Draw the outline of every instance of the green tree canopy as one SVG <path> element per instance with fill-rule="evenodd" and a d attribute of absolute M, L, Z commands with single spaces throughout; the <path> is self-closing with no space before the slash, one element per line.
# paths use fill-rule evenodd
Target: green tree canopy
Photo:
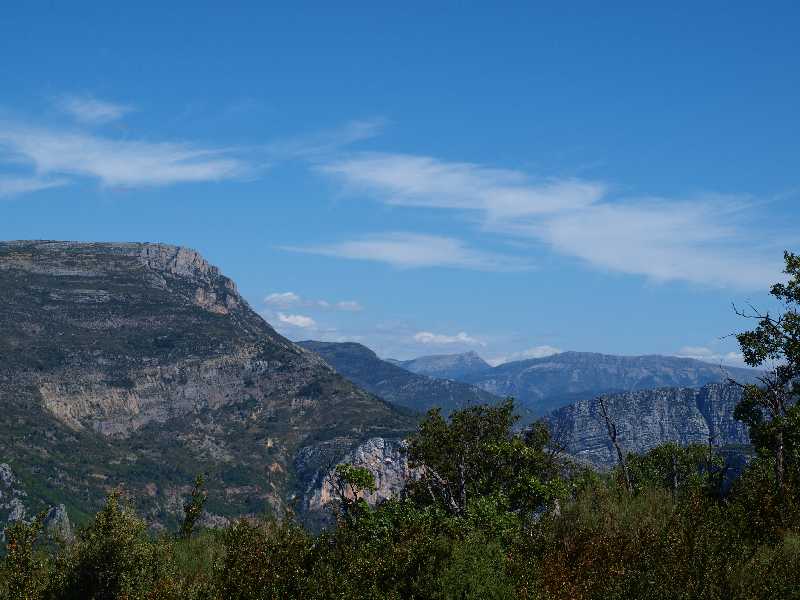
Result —
<path fill-rule="evenodd" d="M 535 510 L 554 501 L 564 489 L 557 477 L 557 464 L 549 448 L 550 437 L 543 423 L 535 424 L 525 435 L 515 434 L 512 429 L 518 418 L 515 414 L 513 400 L 509 399 L 497 406 L 482 405 L 469 407 L 452 413 L 448 421 L 438 409 L 431 410 L 409 442 L 408 454 L 411 466 L 420 469 L 420 479 L 411 483 L 409 489 L 414 497 L 422 502 L 435 502 L 454 514 L 464 514 L 469 503 L 474 499 L 490 496 L 503 497 L 512 511 L 527 512 Z"/>
<path fill-rule="evenodd" d="M 744 397 L 736 408 L 735 416 L 748 426 L 751 440 L 760 454 L 760 460 L 771 462 L 778 503 L 782 507 L 779 513 L 796 508 L 798 492 L 800 488 L 800 408 L 797 402 L 800 392 L 800 256 L 785 251 L 785 272 L 788 276 L 788 282 L 773 284 L 770 293 L 782 305 L 783 311 L 777 314 L 763 313 L 753 306 L 746 312 L 736 311 L 740 315 L 757 320 L 756 328 L 736 335 L 747 365 L 764 369 L 759 384 L 744 385 Z"/>

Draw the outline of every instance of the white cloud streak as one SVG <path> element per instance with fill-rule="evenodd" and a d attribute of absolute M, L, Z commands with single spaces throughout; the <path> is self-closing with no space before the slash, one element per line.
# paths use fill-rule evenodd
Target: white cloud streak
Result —
<path fill-rule="evenodd" d="M 561 253 L 577 257 L 595 266 L 629 274 L 644 274 L 656 281 L 682 280 L 723 287 L 730 286 L 752 289 L 763 287 L 780 275 L 779 262 L 747 247 L 747 237 L 735 226 L 735 215 L 723 201 L 716 198 L 702 198 L 693 202 L 656 200 L 652 199 L 621 204 L 604 204 L 588 207 L 583 211 L 558 215 L 535 227 L 537 235 Z"/>
<path fill-rule="evenodd" d="M 264 303 L 273 306 L 285 308 L 301 303 L 302 301 L 301 297 L 297 294 L 293 292 L 284 292 L 282 293 L 272 293 L 264 298 Z"/>
<path fill-rule="evenodd" d="M 531 269 L 530 264 L 519 258 L 511 256 L 472 249 L 459 240 L 449 237 L 428 235 L 405 232 L 392 232 L 384 234 L 377 234 L 338 243 L 307 246 L 291 246 L 283 248 L 292 251 L 359 260 L 384 262 L 399 268 L 446 267 L 491 271 L 510 271 Z"/>
<path fill-rule="evenodd" d="M 347 312 L 359 312 L 363 310 L 363 306 L 356 301 L 348 300 L 350 301 L 341 301 L 337 302 L 335 306 L 339 310 Z"/>
<path fill-rule="evenodd" d="M 337 310 L 345 312 L 358 312 L 363 310 L 363 306 L 358 302 L 354 300 L 344 300 L 336 302 L 330 302 L 326 300 L 310 300 L 290 291 L 289 292 L 271 293 L 264 298 L 264 303 L 270 306 L 286 309 L 293 306 L 299 306 L 311 308 L 316 308 Z"/>
<path fill-rule="evenodd" d="M 321 167 L 322 172 L 339 178 L 349 185 L 356 186 L 381 194 L 385 202 L 396 205 L 477 210 L 483 211 L 494 220 L 529 215 L 549 214 L 567 209 L 584 207 L 598 200 L 605 193 L 602 184 L 572 180 L 533 183 L 522 173 L 510 170 L 486 168 L 476 164 L 445 162 L 429 157 L 397 154 L 367 154 L 360 157 L 329 163 Z"/>
<path fill-rule="evenodd" d="M 505 355 L 492 358 L 486 360 L 490 365 L 495 366 L 509 362 L 523 360 L 548 357 L 563 352 L 559 348 L 548 345 L 541 345 L 517 352 L 515 352 Z"/>
<path fill-rule="evenodd" d="M 244 161 L 232 156 L 229 149 L 207 148 L 187 143 L 157 142 L 112 139 L 82 132 L 26 127 L 7 122 L 0 122 L 0 150 L 4 150 L 7 159 L 31 164 L 39 176 L 54 175 L 68 175 L 95 178 L 107 186 L 137 187 L 166 185 L 179 183 L 217 181 L 240 177 L 250 169 Z"/>
<path fill-rule="evenodd" d="M 76 177 L 93 178 L 110 187 L 149 187 L 185 183 L 214 182 L 251 176 L 255 171 L 254 160 L 241 158 L 245 150 L 260 155 L 259 164 L 263 165 L 272 160 L 290 160 L 299 159 L 317 161 L 347 145 L 379 135 L 386 122 L 382 119 L 354 120 L 336 129 L 245 149 L 207 146 L 188 142 L 119 138 L 88 131 L 87 126 L 105 124 L 119 119 L 134 110 L 131 106 L 98 99 L 89 95 L 64 95 L 54 99 L 56 106 L 84 127 L 74 128 L 35 126 L 14 118 L 0 121 L 0 162 L 28 165 L 35 172 L 24 178 L 6 178 L 0 193 L 6 196 L 63 184 Z"/>
<path fill-rule="evenodd" d="M 0 198 L 9 197 L 43 190 L 62 186 L 67 184 L 68 180 L 57 178 L 51 179 L 35 177 L 0 177 Z"/>
<path fill-rule="evenodd" d="M 60 110 L 68 114 L 81 123 L 86 124 L 103 124 L 117 120 L 134 110 L 131 106 L 102 100 L 86 95 L 63 95 L 57 99 L 56 103 Z"/>
<path fill-rule="evenodd" d="M 781 273 L 780 252 L 766 239 L 759 239 L 747 222 L 749 202 L 739 197 L 701 196 L 688 200 L 674 200 L 639 197 L 611 198 L 606 184 L 572 179 L 537 181 L 518 171 L 489 168 L 471 163 L 447 162 L 424 156 L 370 153 L 330 162 L 320 167 L 322 172 L 334 177 L 349 188 L 367 192 L 386 204 L 477 213 L 481 217 L 484 230 L 507 237 L 534 240 L 563 255 L 577 258 L 596 267 L 633 275 L 642 275 L 659 282 L 680 280 L 705 285 L 757 289 L 775 280 Z M 429 266 L 430 260 L 398 259 L 390 246 L 351 243 L 326 249 L 333 255 L 357 259 L 370 250 L 377 250 L 376 259 L 407 266 Z M 479 260 L 461 260 L 461 266 L 473 268 L 486 262 Z"/>
<path fill-rule="evenodd" d="M 746 366 L 742 353 L 738 352 L 721 352 L 715 351 L 707 347 L 697 346 L 683 346 L 676 354 L 677 357 L 688 358 L 718 364 L 741 367 Z"/>
<path fill-rule="evenodd" d="M 317 327 L 317 325 L 314 319 L 308 316 L 297 314 L 286 314 L 279 312 L 278 317 L 279 322 L 291 326 L 304 329 L 313 329 Z"/>
<path fill-rule="evenodd" d="M 268 144 L 266 148 L 268 155 L 278 159 L 304 159 L 313 160 L 330 154 L 344 147 L 354 143 L 372 138 L 380 134 L 386 123 L 385 119 L 379 118 L 354 120 L 338 128 L 307 135 L 303 135 L 281 140 Z"/>
<path fill-rule="evenodd" d="M 484 346 L 484 343 L 462 331 L 454 335 L 439 334 L 426 331 L 422 331 L 415 334 L 413 338 L 416 342 L 427 345 L 450 345 L 455 344 Z"/>

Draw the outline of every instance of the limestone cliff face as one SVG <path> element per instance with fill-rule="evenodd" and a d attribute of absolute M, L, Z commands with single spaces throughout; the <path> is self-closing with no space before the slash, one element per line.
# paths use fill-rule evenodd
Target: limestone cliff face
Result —
<path fill-rule="evenodd" d="M 0 542 L 5 542 L 5 536 L 4 531 L 6 526 L 16 521 L 24 520 L 28 514 L 28 495 L 21 484 L 16 477 L 8 464 L 4 463 L 0 465 Z"/>
<path fill-rule="evenodd" d="M 621 444 L 626 452 L 643 452 L 664 442 L 673 441 L 682 444 L 711 442 L 715 445 L 745 444 L 749 442 L 746 428 L 732 417 L 735 406 L 741 398 L 741 389 L 731 385 L 712 384 L 699 388 L 666 388 L 609 395 L 605 396 L 608 410 L 618 430 Z M 548 419 L 555 434 L 566 446 L 568 454 L 602 467 L 610 467 L 616 463 L 616 454 L 610 443 L 596 398 L 589 398 L 555 411 Z"/>
<path fill-rule="evenodd" d="M 158 244 L 80 244 L 60 242 L 17 242 L 0 245 L 0 281 L 7 282 L 10 311 L 5 311 L 3 338 L 4 344 L 32 352 L 32 356 L 18 358 L 22 368 L 14 369 L 16 388 L 22 380 L 36 389 L 44 407 L 73 429 L 88 427 L 106 434 L 127 435 L 151 421 L 160 421 L 203 408 L 216 409 L 242 394 L 244 376 L 261 379 L 263 394 L 295 394 L 309 379 L 285 365 L 325 372 L 325 364 L 298 349 L 257 318 L 237 292 L 234 284 L 193 250 Z M 265 356 L 265 343 L 270 343 L 269 356 Z"/>
<path fill-rule="evenodd" d="M 17 478 L 9 465 L 4 463 L 0 463 L 0 544 L 5 542 L 5 529 L 10 525 L 16 522 L 29 522 L 36 514 L 37 503 L 35 499 L 30 497 L 24 488 L 24 484 Z M 44 529 L 55 539 L 70 541 L 74 536 L 72 526 L 67 513 L 66 508 L 63 504 L 48 507 L 44 512 Z"/>
<path fill-rule="evenodd" d="M 0 243 L 0 407 L 5 413 L 0 425 L 0 458 L 55 488 L 69 506 L 84 511 L 96 510 L 107 490 L 121 484 L 143 500 L 141 506 L 153 523 L 173 523 L 180 518 L 181 495 L 199 472 L 207 473 L 212 502 L 226 517 L 280 509 L 294 488 L 291 470 L 297 448 L 337 440 L 342 455 L 372 436 L 400 437 L 413 426 L 413 420 L 343 379 L 319 357 L 284 339 L 246 304 L 233 282 L 193 250 L 163 244 L 20 241 Z"/>

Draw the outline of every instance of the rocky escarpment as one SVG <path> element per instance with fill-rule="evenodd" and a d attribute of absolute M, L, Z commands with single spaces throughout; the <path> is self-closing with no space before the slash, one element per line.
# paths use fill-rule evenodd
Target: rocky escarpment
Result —
<path fill-rule="evenodd" d="M 306 484 L 292 474 L 297 449 L 336 440 L 342 455 L 370 437 L 401 438 L 415 421 L 340 377 L 324 360 L 283 338 L 246 304 L 233 283 L 193 250 L 161 244 L 20 241 L 0 243 L 0 406 L 5 414 L 0 424 L 0 459 L 12 463 L 16 471 L 37 484 L 35 495 L 79 515 L 96 510 L 108 490 L 123 484 L 153 524 L 174 524 L 181 516 L 181 499 L 199 471 L 208 474 L 210 519 L 282 509 L 289 497 Z"/>
<path fill-rule="evenodd" d="M 8 464 L 0 464 L 0 542 L 5 541 L 4 530 L 5 524 L 7 524 L 25 519 L 28 513 L 28 495 L 20 482 L 19 482 Z"/>
<path fill-rule="evenodd" d="M 387 361 L 381 360 L 372 350 L 360 344 L 351 342 L 340 343 L 312 341 L 297 342 L 302 347 L 318 354 L 340 373 L 360 387 L 373 393 L 389 402 L 421 412 L 437 407 L 448 413 L 454 410 L 477 404 L 493 404 L 499 402 L 499 398 L 475 386 L 447 379 L 439 379 L 423 375 L 418 375 Z"/>
<path fill-rule="evenodd" d="M 36 511 L 37 503 L 41 508 L 41 503 L 30 496 L 24 488 L 24 484 L 17 478 L 9 465 L 4 463 L 0 463 L 0 544 L 5 542 L 5 528 L 16 522 L 28 522 L 37 515 Z M 59 505 L 47 507 L 42 511 L 44 528 L 53 539 L 68 541 L 72 540 L 74 536 L 72 525 L 68 516 L 65 505 Z"/>
<path fill-rule="evenodd" d="M 733 412 L 741 397 L 741 388 L 734 385 L 712 384 L 699 388 L 666 388 L 607 395 L 604 396 L 608 411 L 617 428 L 620 442 L 625 452 L 643 452 L 665 442 L 714 444 L 720 446 L 749 443 L 746 427 L 734 419 Z M 589 398 L 557 410 L 547 418 L 555 437 L 571 455 L 601 467 L 610 467 L 616 463 L 616 453 L 610 442 L 597 398 Z"/>
<path fill-rule="evenodd" d="M 724 383 L 730 376 L 742 383 L 754 382 L 758 372 L 748 369 L 725 367 L 691 359 L 667 356 L 618 356 L 593 353 L 565 352 L 547 357 L 507 363 L 473 374 L 466 375 L 463 380 L 477 385 L 487 391 L 499 396 L 513 396 L 526 408 L 534 414 L 543 415 L 561 406 L 602 393 L 614 393 L 668 387 L 699 387 L 712 383 Z"/>

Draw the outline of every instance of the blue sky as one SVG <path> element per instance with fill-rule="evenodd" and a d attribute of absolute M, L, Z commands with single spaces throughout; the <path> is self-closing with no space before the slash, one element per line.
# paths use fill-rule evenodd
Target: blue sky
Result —
<path fill-rule="evenodd" d="M 495 361 L 570 349 L 625 354 L 679 354 L 736 362 L 734 341 L 721 337 L 745 326 L 730 310 L 731 301 L 769 303 L 764 292 L 780 275 L 782 250 L 798 245 L 800 60 L 800 11 L 790 3 L 674 3 L 656 8 L 639 3 L 577 3 L 556 7 L 489 3 L 315 4 L 241 3 L 221 9 L 219 3 L 140 3 L 127 9 L 100 3 L 16 3 L 0 12 L 0 239 L 58 239 L 167 242 L 195 247 L 236 281 L 249 302 L 290 339 L 359 340 L 387 357 L 473 350 Z"/>

